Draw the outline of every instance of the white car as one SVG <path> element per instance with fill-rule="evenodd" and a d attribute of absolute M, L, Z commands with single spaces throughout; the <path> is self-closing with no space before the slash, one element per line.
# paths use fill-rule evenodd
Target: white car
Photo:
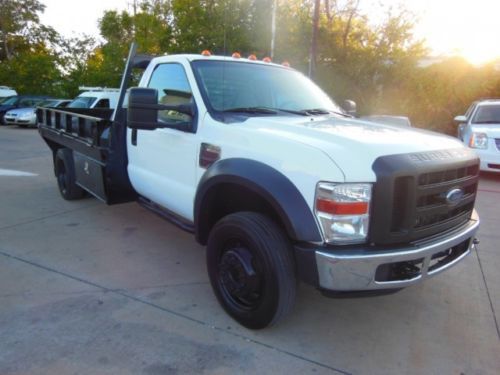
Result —
<path fill-rule="evenodd" d="M 108 108 L 115 109 L 117 104 L 119 95 L 119 89 L 110 88 L 94 87 L 85 87 L 83 86 L 79 88 L 83 92 L 79 95 L 72 101 L 68 104 L 67 108 L 85 108 L 89 109 L 98 108 Z"/>
<path fill-rule="evenodd" d="M 458 132 L 458 137 L 469 147 L 475 150 L 480 159 L 480 170 L 500 173 L 500 99 L 490 99 L 475 102 L 471 105 L 465 115 L 455 117 L 455 121 L 459 123 Z"/>
<path fill-rule="evenodd" d="M 35 103 L 36 107 L 17 108 L 10 110 L 5 114 L 4 118 L 4 122 L 8 125 L 17 125 L 21 127 L 27 127 L 32 126 L 36 127 L 37 123 L 37 118 L 36 113 L 37 107 L 44 107 L 59 108 L 64 107 L 71 101 L 64 99 L 48 99 L 39 102 L 41 103 Z"/>
<path fill-rule="evenodd" d="M 16 96 L 17 94 L 16 90 L 6 86 L 0 86 L 0 102 L 4 99 L 11 96 Z"/>

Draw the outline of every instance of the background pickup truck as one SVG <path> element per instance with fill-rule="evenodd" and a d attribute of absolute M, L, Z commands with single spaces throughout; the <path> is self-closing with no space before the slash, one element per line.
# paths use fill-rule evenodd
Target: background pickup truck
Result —
<path fill-rule="evenodd" d="M 357 120 L 348 115 L 309 79 L 289 67 L 247 59 L 198 55 L 178 55 L 158 57 L 136 56 L 132 47 L 122 81 L 120 95 L 116 110 L 90 109 L 39 109 L 39 132 L 53 152 L 55 173 L 61 194 L 67 200 L 82 198 L 87 192 L 110 205 L 134 200 L 194 235 L 199 243 L 207 246 L 206 257 L 209 276 L 214 292 L 223 308 L 242 325 L 255 329 L 272 325 L 292 309 L 298 280 L 312 284 L 323 291 L 339 294 L 391 292 L 419 282 L 444 270 L 461 260 L 473 249 L 479 221 L 474 209 L 479 170 L 479 159 L 456 139 L 424 131 Z M 133 68 L 145 69 L 138 87 L 126 91 Z M 122 106 L 127 93 L 127 109 Z"/>

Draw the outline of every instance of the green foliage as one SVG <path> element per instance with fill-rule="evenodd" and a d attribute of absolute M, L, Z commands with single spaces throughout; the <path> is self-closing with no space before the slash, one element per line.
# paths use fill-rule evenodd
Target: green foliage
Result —
<path fill-rule="evenodd" d="M 443 61 L 424 68 L 416 69 L 398 84 L 394 83 L 387 87 L 384 104 L 386 112 L 390 110 L 409 115 L 418 126 L 455 135 L 457 124 L 452 121 L 456 115 L 463 114 L 473 100 L 484 97 L 500 97 L 500 72 L 491 64 L 479 68 L 473 66 L 460 58 L 450 58 Z"/>
<path fill-rule="evenodd" d="M 253 1 L 249 0 L 172 0 L 172 14 L 173 38 L 169 50 L 173 52 L 183 52 L 198 53 L 204 49 L 208 49 L 215 53 L 222 54 L 238 51 L 244 54 L 254 53 L 269 54 L 269 32 L 271 22 L 269 9 L 272 1 L 268 0 Z"/>
<path fill-rule="evenodd" d="M 130 43 L 136 41 L 140 52 L 158 55 L 166 53 L 198 53 L 207 48 L 213 53 L 229 55 L 236 50 L 244 56 L 253 53 L 260 58 L 270 55 L 272 6 L 275 0 L 134 0 L 128 11 L 105 11 L 99 21 L 101 43 L 86 35 L 64 40 L 53 29 L 40 24 L 39 15 L 45 9 L 40 0 L 0 0 L 0 84 L 13 85 L 20 93 L 35 93 L 74 97 L 80 85 L 118 87 Z M 428 52 L 423 41 L 415 40 L 413 33 L 416 18 L 404 9 L 386 8 L 385 18 L 375 25 L 359 8 L 360 0 L 322 0 L 321 6 L 314 80 L 341 104 L 344 99 L 356 99 L 360 114 L 381 114 L 408 115 L 415 125 L 454 134 L 453 116 L 463 112 L 471 102 L 479 97 L 500 96 L 500 72 L 492 65 L 477 68 L 460 59 L 449 59 L 425 68 L 419 67 L 419 63 Z M 278 5 L 274 58 L 276 62 L 289 61 L 293 67 L 305 73 L 308 69 L 312 30 L 313 0 L 276 0 Z"/>
<path fill-rule="evenodd" d="M 0 82 L 9 86 L 15 87 L 19 93 L 42 94 L 60 96 L 63 90 L 57 84 L 61 79 L 61 74 L 55 63 L 55 57 L 48 51 L 44 50 L 40 50 L 35 53 L 30 52 L 23 52 L 18 54 L 9 60 L 2 63 L 0 67 Z"/>
<path fill-rule="evenodd" d="M 44 11 L 44 6 L 39 0 L 0 0 L 1 15 L 0 20 L 0 84 L 15 87 L 19 93 L 48 94 L 61 94 L 61 89 L 56 85 L 62 78 L 59 67 L 61 62 L 54 50 L 59 40 L 57 33 L 51 28 L 40 24 L 38 13 Z"/>

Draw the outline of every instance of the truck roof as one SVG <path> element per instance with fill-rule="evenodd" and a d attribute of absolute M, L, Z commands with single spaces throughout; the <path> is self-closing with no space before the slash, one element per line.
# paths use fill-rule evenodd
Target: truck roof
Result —
<path fill-rule="evenodd" d="M 289 68 L 290 67 L 285 65 L 272 62 L 266 62 L 266 61 L 240 57 L 225 56 L 215 55 L 205 56 L 201 54 L 176 54 L 174 55 L 166 55 L 155 57 L 152 61 L 156 62 L 160 62 L 164 60 L 181 59 L 185 59 L 191 62 L 200 60 L 213 61 L 240 62 L 250 63 L 254 64 L 263 65 L 268 65 L 285 68 Z"/>
<path fill-rule="evenodd" d="M 79 89 L 79 91 L 101 92 L 119 92 L 120 90 L 119 88 L 115 88 L 99 87 L 94 87 L 80 86 Z"/>
<path fill-rule="evenodd" d="M 77 97 L 99 97 L 97 98 L 106 97 L 115 96 L 119 95 L 119 90 L 97 90 L 93 91 L 85 91 L 79 94 Z"/>

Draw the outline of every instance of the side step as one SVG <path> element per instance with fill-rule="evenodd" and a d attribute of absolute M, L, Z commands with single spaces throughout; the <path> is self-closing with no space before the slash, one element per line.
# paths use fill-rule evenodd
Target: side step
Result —
<path fill-rule="evenodd" d="M 148 199 L 141 196 L 138 199 L 138 203 L 145 208 L 153 212 L 162 218 L 170 222 L 185 231 L 192 234 L 195 232 L 194 223 L 186 219 L 155 203 Z"/>

